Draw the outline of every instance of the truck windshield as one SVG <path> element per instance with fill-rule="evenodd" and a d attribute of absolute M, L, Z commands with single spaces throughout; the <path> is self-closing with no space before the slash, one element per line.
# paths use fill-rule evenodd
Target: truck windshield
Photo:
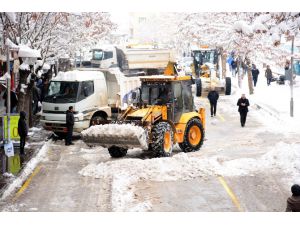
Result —
<path fill-rule="evenodd" d="M 104 56 L 104 52 L 101 50 L 93 50 L 93 52 L 92 59 L 95 60 L 103 60 Z"/>
<path fill-rule="evenodd" d="M 72 103 L 76 102 L 79 84 L 79 82 L 56 81 L 55 81 L 51 81 L 49 86 L 47 95 L 45 97 L 44 101 L 54 103 L 54 102 L 59 103 Z"/>
<path fill-rule="evenodd" d="M 162 105 L 167 103 L 170 99 L 170 88 L 167 87 L 170 85 L 143 85 L 142 88 L 141 99 L 143 104 L 152 105 Z"/>

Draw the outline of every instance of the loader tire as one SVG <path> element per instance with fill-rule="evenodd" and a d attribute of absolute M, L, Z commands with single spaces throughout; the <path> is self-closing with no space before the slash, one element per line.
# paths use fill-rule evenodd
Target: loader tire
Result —
<path fill-rule="evenodd" d="M 102 123 L 100 122 L 105 120 L 106 119 L 101 116 L 97 115 L 95 116 L 93 116 L 90 121 L 90 126 L 98 125 Z"/>
<path fill-rule="evenodd" d="M 199 97 L 202 95 L 202 83 L 201 78 L 197 78 L 195 82 L 196 84 L 196 96 Z"/>
<path fill-rule="evenodd" d="M 124 157 L 127 153 L 127 149 L 116 146 L 112 146 L 108 148 L 109 154 L 110 154 L 112 158 L 119 158 Z"/>
<path fill-rule="evenodd" d="M 231 95 L 231 78 L 230 77 L 226 77 L 225 80 L 225 95 Z"/>
<path fill-rule="evenodd" d="M 201 121 L 197 118 L 192 118 L 187 124 L 184 135 L 184 140 L 181 144 L 180 142 L 179 145 L 183 152 L 189 152 L 198 151 L 202 145 L 204 140 L 204 136 L 205 134 Z"/>
<path fill-rule="evenodd" d="M 174 136 L 172 128 L 170 124 L 166 122 L 160 122 L 154 126 L 152 130 L 152 142 L 149 147 L 149 148 L 153 153 L 154 157 L 168 157 L 171 155 L 173 148 L 173 138 Z"/>

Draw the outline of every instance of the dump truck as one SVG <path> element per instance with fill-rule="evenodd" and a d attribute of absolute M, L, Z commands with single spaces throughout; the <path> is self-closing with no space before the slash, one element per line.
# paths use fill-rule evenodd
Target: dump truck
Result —
<path fill-rule="evenodd" d="M 92 67 L 96 68 L 105 69 L 118 67 L 125 75 L 129 76 L 152 75 L 162 74 L 168 66 L 170 62 L 175 62 L 174 53 L 173 51 L 169 49 L 147 48 L 144 46 L 132 46 L 118 47 L 111 45 L 106 45 L 99 48 L 92 49 L 92 58 L 91 63 Z"/>
<path fill-rule="evenodd" d="M 201 96 L 206 93 L 213 87 L 218 91 L 227 95 L 231 95 L 231 78 L 225 76 L 224 80 L 220 75 L 221 67 L 219 50 L 216 48 L 210 48 L 207 46 L 200 46 L 200 48 L 194 48 L 191 53 L 193 58 L 193 62 L 191 70 L 193 75 L 196 79 L 196 96 Z"/>
<path fill-rule="evenodd" d="M 150 76 L 140 77 L 141 81 L 141 89 L 133 94 L 133 99 L 138 99 L 137 103 L 129 107 L 115 120 L 110 120 L 102 121 L 102 124 L 91 127 L 81 132 L 83 141 L 89 145 L 99 145 L 107 148 L 111 157 L 124 157 L 127 153 L 128 149 L 137 148 L 150 151 L 156 157 L 165 157 L 171 155 L 174 145 L 178 143 L 183 152 L 198 151 L 203 144 L 205 132 L 205 109 L 201 108 L 197 110 L 195 109 L 192 91 L 192 87 L 193 81 L 191 76 L 160 75 Z"/>
<path fill-rule="evenodd" d="M 67 131 L 66 124 L 66 110 L 72 105 L 75 111 L 74 115 L 75 119 L 74 128 L 74 132 L 80 132 L 92 125 L 99 124 L 101 120 L 106 120 L 112 117 L 116 117 L 123 103 L 122 100 L 122 96 L 124 96 L 133 89 L 140 87 L 140 80 L 136 77 L 126 77 L 116 69 L 108 69 L 103 72 L 98 69 L 86 68 L 82 68 L 73 71 L 61 72 L 55 77 L 50 82 L 47 93 L 42 104 L 42 111 L 41 122 L 44 128 L 47 130 L 53 131 L 56 135 L 63 137 L 65 136 Z"/>

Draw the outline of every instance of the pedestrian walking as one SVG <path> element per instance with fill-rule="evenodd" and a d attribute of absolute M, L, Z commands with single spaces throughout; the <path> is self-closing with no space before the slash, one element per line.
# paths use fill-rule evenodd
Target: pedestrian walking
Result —
<path fill-rule="evenodd" d="M 65 145 L 73 145 L 72 140 L 72 136 L 74 123 L 73 106 L 70 106 L 68 110 L 66 112 L 66 119 L 67 135 L 65 141 Z"/>
<path fill-rule="evenodd" d="M 300 212 L 300 186 L 298 184 L 294 184 L 291 188 L 292 196 L 287 199 L 287 203 L 286 212 Z"/>
<path fill-rule="evenodd" d="M 254 85 L 255 88 L 257 83 L 259 72 L 259 71 L 254 63 L 252 66 L 252 74 Z"/>
<path fill-rule="evenodd" d="M 227 64 L 228 62 L 230 73 L 232 71 L 232 67 L 231 64 L 233 60 L 233 58 L 231 54 L 230 54 L 228 58 L 227 59 Z"/>
<path fill-rule="evenodd" d="M 233 59 L 231 63 L 232 73 L 232 77 L 235 77 L 237 72 L 236 70 L 237 68 L 237 60 L 235 59 Z"/>
<path fill-rule="evenodd" d="M 243 127 L 245 126 L 248 110 L 248 106 L 250 105 L 248 100 L 245 95 L 246 94 L 242 94 L 241 98 L 238 100 L 237 105 L 238 107 L 239 105 L 238 111 L 240 114 L 240 118 L 241 126 Z"/>
<path fill-rule="evenodd" d="M 35 114 L 38 113 L 38 103 L 40 99 L 40 89 L 36 86 L 34 81 L 31 82 L 33 82 L 32 85 L 33 85 L 32 88 L 32 103 L 33 111 L 33 115 L 37 115 Z"/>
<path fill-rule="evenodd" d="M 216 116 L 217 104 L 217 102 L 219 98 L 219 94 L 215 89 L 215 87 L 212 87 L 208 94 L 208 97 L 210 104 L 211 117 Z"/>
<path fill-rule="evenodd" d="M 271 83 L 273 77 L 272 72 L 269 65 L 267 65 L 267 68 L 265 72 L 265 76 L 267 79 L 267 85 L 269 86 Z"/>
<path fill-rule="evenodd" d="M 23 111 L 21 111 L 19 115 L 20 115 L 20 117 L 18 123 L 18 133 L 20 137 L 20 155 L 23 156 L 24 156 L 25 152 L 24 151 L 26 139 L 28 132 L 28 128 L 26 122 L 26 113 Z"/>

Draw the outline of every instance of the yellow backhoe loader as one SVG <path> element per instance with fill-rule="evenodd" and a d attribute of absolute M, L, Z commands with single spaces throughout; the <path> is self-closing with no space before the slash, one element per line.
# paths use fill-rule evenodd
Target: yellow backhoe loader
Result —
<path fill-rule="evenodd" d="M 141 88 L 131 96 L 138 102 L 134 106 L 130 106 L 114 121 L 103 121 L 101 125 L 95 125 L 82 132 L 82 137 L 85 142 L 90 145 L 99 145 L 108 148 L 109 152 L 112 157 L 122 157 L 126 155 L 129 148 L 139 148 L 151 151 L 155 157 L 163 157 L 170 156 L 172 152 L 174 144 L 178 143 L 183 152 L 189 152 L 199 150 L 203 143 L 205 131 L 205 109 L 201 108 L 197 110 L 195 109 L 191 87 L 193 81 L 190 76 L 158 75 L 156 76 L 141 77 Z"/>

